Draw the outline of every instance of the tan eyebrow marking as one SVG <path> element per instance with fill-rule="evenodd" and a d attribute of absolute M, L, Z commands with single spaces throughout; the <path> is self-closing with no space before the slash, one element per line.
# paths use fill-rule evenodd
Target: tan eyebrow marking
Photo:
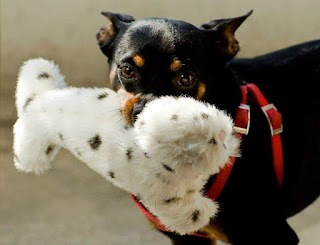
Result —
<path fill-rule="evenodd" d="M 204 96 L 206 92 L 206 85 L 204 83 L 200 82 L 199 84 L 197 93 L 195 98 L 198 100 L 201 100 Z"/>
<path fill-rule="evenodd" d="M 132 59 L 133 59 L 134 63 L 139 67 L 142 67 L 145 63 L 145 62 L 144 58 L 140 55 L 136 54 L 138 55 L 134 55 Z"/>
<path fill-rule="evenodd" d="M 170 63 L 170 68 L 169 68 L 170 70 L 175 72 L 179 70 L 182 66 L 182 62 L 180 60 L 176 59 L 175 58 L 171 64 Z"/>

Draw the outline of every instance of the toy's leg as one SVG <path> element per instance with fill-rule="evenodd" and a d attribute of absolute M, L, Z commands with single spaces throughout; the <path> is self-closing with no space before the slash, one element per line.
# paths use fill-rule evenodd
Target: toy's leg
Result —
<path fill-rule="evenodd" d="M 50 167 L 49 163 L 53 160 L 54 156 L 58 153 L 59 147 L 51 143 L 46 131 L 41 127 L 41 123 L 45 123 L 40 118 L 35 119 L 35 115 L 31 114 L 33 103 L 45 92 L 56 89 L 61 89 L 66 87 L 66 83 L 57 66 L 52 62 L 40 58 L 26 61 L 20 69 L 16 92 L 16 104 L 18 115 L 18 119 L 14 126 L 14 160 L 16 168 L 23 171 L 30 172 L 40 173 L 46 170 Z M 39 108 L 39 105 L 34 107 Z"/>

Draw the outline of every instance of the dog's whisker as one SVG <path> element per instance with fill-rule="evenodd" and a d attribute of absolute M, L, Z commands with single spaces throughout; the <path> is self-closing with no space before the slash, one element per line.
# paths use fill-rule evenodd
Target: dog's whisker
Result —
<path fill-rule="evenodd" d="M 124 118 L 120 118 L 117 122 L 117 124 L 123 120 L 124 120 Z"/>
<path fill-rule="evenodd" d="M 123 83 L 120 75 L 119 74 L 118 72 L 118 78 L 120 83 L 123 88 L 125 88 L 124 84 Z"/>
<path fill-rule="evenodd" d="M 109 117 L 109 113 L 113 111 L 115 112 L 119 112 L 120 114 L 121 110 L 122 109 L 116 108 L 114 109 L 113 109 L 106 111 L 102 112 L 101 115 L 106 115 L 106 113 Z"/>

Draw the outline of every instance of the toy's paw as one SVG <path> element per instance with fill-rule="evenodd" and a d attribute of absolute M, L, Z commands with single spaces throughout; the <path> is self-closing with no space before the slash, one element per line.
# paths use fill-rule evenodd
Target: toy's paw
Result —
<path fill-rule="evenodd" d="M 60 89 L 66 87 L 66 84 L 64 80 L 64 76 L 60 72 L 60 70 L 58 66 L 52 62 L 41 58 L 31 59 L 24 62 L 20 69 L 18 76 L 18 80 L 16 92 L 16 106 L 18 111 L 18 115 L 20 115 L 36 97 L 38 95 L 46 91 L 56 89 Z"/>
<path fill-rule="evenodd" d="M 18 113 L 18 119 L 14 126 L 14 162 L 17 169 L 26 172 L 33 172 L 38 174 L 43 172 L 50 168 L 50 163 L 58 152 L 61 147 L 51 143 L 47 134 L 51 134 L 42 126 L 47 124 L 45 117 L 41 117 L 39 112 L 32 111 L 34 108 L 38 108 L 42 106 L 41 100 L 37 100 L 41 95 L 50 90 L 61 89 L 67 87 L 63 77 L 60 72 L 59 67 L 52 62 L 41 58 L 31 59 L 23 63 L 19 72 L 16 93 L 16 106 Z"/>
<path fill-rule="evenodd" d="M 221 167 L 228 162 L 231 156 L 238 156 L 239 141 L 233 133 L 233 120 L 223 111 L 219 110 L 212 105 L 206 104 L 189 97 L 177 97 L 165 96 L 147 103 L 144 109 L 138 116 L 135 125 L 136 140 L 138 145 L 156 162 L 161 162 L 167 164 L 171 169 L 182 168 L 190 168 L 190 170 L 199 174 L 208 175 L 218 172 Z"/>
<path fill-rule="evenodd" d="M 38 127 L 25 123 L 23 123 L 21 119 L 18 119 L 13 128 L 14 132 L 14 145 L 13 149 L 14 153 L 14 164 L 17 169 L 24 172 L 32 172 L 38 174 L 40 174 L 51 168 L 50 162 L 52 162 L 58 152 L 59 152 L 60 146 L 50 143 L 45 136 L 46 132 L 42 130 Z"/>
<path fill-rule="evenodd" d="M 218 210 L 218 204 L 210 199 L 205 197 L 199 193 L 192 198 L 187 198 L 178 199 L 180 198 L 170 199 L 166 200 L 159 203 L 155 201 L 156 206 L 149 207 L 150 211 L 155 213 L 159 219 L 166 227 L 168 229 L 178 233 L 182 235 L 189 234 L 197 231 L 209 224 L 210 220 L 217 214 Z"/>

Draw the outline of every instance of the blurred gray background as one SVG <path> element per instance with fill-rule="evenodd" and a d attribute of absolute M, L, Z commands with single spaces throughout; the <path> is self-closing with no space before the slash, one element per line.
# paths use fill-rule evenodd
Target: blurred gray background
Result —
<path fill-rule="evenodd" d="M 46 1 L 42 0 L 1 0 L 1 37 L 0 148 L 0 245 L 71 245 L 88 244 L 92 245 L 109 244 L 170 244 L 168 239 L 150 228 L 145 220 L 135 207 L 128 194 L 116 188 L 65 151 L 61 152 L 55 162 L 53 169 L 46 174 L 41 176 L 19 173 L 13 168 L 12 153 L 12 126 L 16 118 L 14 102 L 14 92 L 18 70 L 23 61 L 31 58 L 42 57 L 54 60 L 61 68 L 69 83 L 74 86 L 109 86 L 107 75 L 107 61 L 96 45 L 95 35 L 99 28 L 106 23 L 106 18 L 99 14 L 103 10 L 131 14 L 137 19 L 147 17 L 166 17 L 183 20 L 199 25 L 212 19 L 239 16 L 253 9 L 253 14 L 236 33 L 241 45 L 239 57 L 253 56 L 308 40 L 320 38 L 320 0 L 285 0 L 281 1 L 227 0 L 210 0 L 194 1 L 188 0 L 166 1 L 93 0 L 89 1 L 67 0 Z M 320 245 L 320 205 L 318 200 L 302 213 L 288 220 L 299 233 L 303 245 Z"/>

